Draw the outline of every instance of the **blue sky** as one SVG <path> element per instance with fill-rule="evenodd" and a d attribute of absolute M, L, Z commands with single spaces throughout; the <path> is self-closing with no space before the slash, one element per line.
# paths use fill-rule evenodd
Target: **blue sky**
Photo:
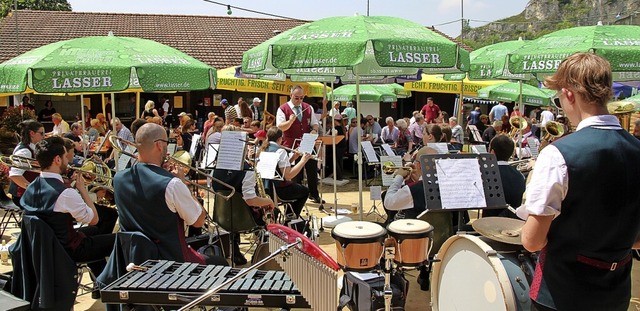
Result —
<path fill-rule="evenodd" d="M 369 15 L 385 15 L 401 17 L 428 26 L 433 26 L 451 36 L 456 37 L 460 34 L 461 0 L 369 0 Z M 132 13 L 163 14 L 218 15 L 227 15 L 227 7 L 200 0 L 68 0 L 74 11 L 83 12 L 109 12 Z M 367 5 L 367 0 L 330 0 L 320 1 L 296 0 L 231 0 L 216 2 L 253 10 L 306 20 L 314 20 L 326 17 L 359 14 L 366 15 Z M 528 1 L 522 0 L 464 0 L 464 18 L 481 21 L 491 21 L 511 16 L 519 13 L 524 10 Z M 266 17 L 256 14 L 237 10 L 233 10 L 233 16 L 254 17 Z M 485 23 L 472 21 L 471 26 L 476 27 Z"/>

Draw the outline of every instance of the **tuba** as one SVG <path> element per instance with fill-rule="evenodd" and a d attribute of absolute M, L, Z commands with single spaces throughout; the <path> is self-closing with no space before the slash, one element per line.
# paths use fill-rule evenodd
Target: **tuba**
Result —
<path fill-rule="evenodd" d="M 512 128 L 511 133 L 510 131 L 509 136 L 513 138 L 517 135 L 518 131 L 522 131 L 524 129 L 528 126 L 528 123 L 525 118 L 524 118 L 520 116 L 513 116 L 509 118 L 509 122 Z"/>

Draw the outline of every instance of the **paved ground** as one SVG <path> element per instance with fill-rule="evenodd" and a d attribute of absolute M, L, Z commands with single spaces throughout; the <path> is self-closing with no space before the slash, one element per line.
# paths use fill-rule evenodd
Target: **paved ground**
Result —
<path fill-rule="evenodd" d="M 430 300 L 430 293 L 420 290 L 416 281 L 417 271 L 407 271 L 406 276 L 410 283 L 409 292 L 406 305 L 406 310 L 429 310 Z M 342 208 L 349 209 L 353 203 L 358 203 L 357 180 L 352 180 L 346 185 L 338 187 L 337 200 L 338 198 L 338 208 Z M 640 263 L 634 260 L 633 279 L 633 303 L 629 310 L 640 311 Z M 90 294 L 86 294 L 78 297 L 74 310 L 104 310 L 104 304 L 91 298 Z M 334 241 L 331 237 L 329 228 L 321 233 L 318 242 L 323 249 L 334 258 L 336 257 L 336 250 Z M 326 201 L 331 203 L 326 203 L 324 208 L 333 207 L 333 186 L 322 186 L 321 190 Z M 363 202 L 364 211 L 368 212 L 374 204 L 369 198 L 369 188 L 365 187 Z M 309 203 L 308 206 L 311 213 L 319 217 L 326 216 L 318 210 L 318 204 Z M 379 221 L 381 218 L 374 214 L 363 217 L 366 221 Z M 11 270 L 11 266 L 1 265 L 0 272 L 5 272 Z M 378 205 L 378 209 L 382 211 L 380 201 L 375 201 Z M 247 259 L 251 260 L 251 254 L 247 254 Z M 469 275 L 468 278 L 479 277 L 474 275 Z M 354 219 L 358 219 L 358 216 L 351 215 Z M 4 238 L 8 238 L 7 233 Z"/>

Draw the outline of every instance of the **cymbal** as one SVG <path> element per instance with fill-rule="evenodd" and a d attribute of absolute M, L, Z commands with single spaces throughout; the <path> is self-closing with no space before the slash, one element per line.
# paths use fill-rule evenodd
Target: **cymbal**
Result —
<path fill-rule="evenodd" d="M 521 245 L 521 230 L 524 224 L 524 221 L 516 219 L 500 217 L 488 217 L 475 220 L 472 224 L 473 229 L 483 236 L 492 240 L 508 244 Z"/>

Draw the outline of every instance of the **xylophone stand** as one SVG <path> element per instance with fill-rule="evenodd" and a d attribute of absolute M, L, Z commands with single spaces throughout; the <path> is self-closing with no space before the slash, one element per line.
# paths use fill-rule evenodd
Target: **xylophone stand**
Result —
<path fill-rule="evenodd" d="M 184 311 L 189 310 L 226 287 L 230 285 L 250 272 L 260 267 L 278 255 L 282 254 L 286 258 L 288 255 L 288 250 L 294 246 L 301 247 L 302 245 L 302 240 L 298 237 L 295 242 L 282 246 L 278 249 L 270 254 L 266 257 L 255 264 L 245 269 L 242 269 L 238 274 L 233 277 L 228 279 L 224 282 L 208 291 L 195 299 L 189 303 L 177 310 L 179 311 Z"/>

